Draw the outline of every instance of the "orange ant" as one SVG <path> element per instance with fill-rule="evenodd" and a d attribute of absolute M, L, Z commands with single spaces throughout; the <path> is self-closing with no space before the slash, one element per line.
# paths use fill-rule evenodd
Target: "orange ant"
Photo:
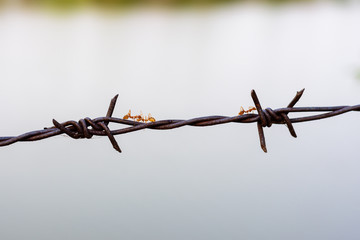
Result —
<path fill-rule="evenodd" d="M 240 113 L 239 111 L 238 115 L 242 115 L 246 113 L 247 115 L 247 113 L 251 113 L 251 112 L 256 110 L 256 108 L 254 107 L 249 107 L 249 109 L 248 110 L 244 110 L 244 108 L 242 107 L 240 107 Z"/>
<path fill-rule="evenodd" d="M 140 115 L 138 115 L 132 116 L 131 114 L 131 110 L 129 110 L 129 112 L 122 118 L 125 119 L 129 119 L 129 118 L 139 122 L 142 121 L 142 122 L 146 122 L 151 121 L 149 122 L 154 122 L 156 121 L 155 118 L 153 118 L 149 112 L 148 116 L 144 116 L 140 110 Z"/>

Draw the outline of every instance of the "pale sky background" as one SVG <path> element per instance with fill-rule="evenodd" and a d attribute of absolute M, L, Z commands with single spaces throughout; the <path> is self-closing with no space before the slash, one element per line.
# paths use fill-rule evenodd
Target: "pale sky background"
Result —
<path fill-rule="evenodd" d="M 123 153 L 116 153 L 106 137 L 95 137 L 90 140 L 74 140 L 66 136 L 59 136 L 36 142 L 24 142 L 0 148 L 0 239 L 8 240 L 29 239 L 136 239 L 156 240 L 163 239 L 278 239 L 359 239 L 360 234 L 359 113 L 354 112 L 328 119 L 294 125 L 298 138 L 292 138 L 284 125 L 265 129 L 268 153 L 263 153 L 259 145 L 256 124 L 229 124 L 203 128 L 187 127 L 166 131 L 146 130 L 116 136 Z M 200 10 L 137 9 L 112 15 L 85 10 L 69 14 L 13 9 L 3 10 L 0 14 L 0 136 L 10 136 L 51 126 L 53 118 L 62 121 L 104 116 L 111 98 L 118 93 L 120 97 L 113 116 L 122 117 L 128 111 L 150 113 L 157 119 L 185 119 L 209 115 L 237 115 L 241 106 L 253 105 L 250 95 L 251 88 L 256 90 L 263 107 L 284 108 L 299 89 L 307 88 L 297 106 L 360 105 L 360 3 L 342 4 L 320 2 L 307 4 L 292 4 L 277 7 L 251 4 L 232 5 Z"/>

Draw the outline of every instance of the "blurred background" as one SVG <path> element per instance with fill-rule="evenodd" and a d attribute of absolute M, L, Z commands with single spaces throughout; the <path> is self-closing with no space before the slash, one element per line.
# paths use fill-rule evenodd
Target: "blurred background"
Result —
<path fill-rule="evenodd" d="M 25 0 L 11 1 L 1 0 L 0 5 L 0 107 L 1 111 L 0 136 L 12 136 L 52 126 L 52 119 L 63 121 L 104 116 L 111 98 L 118 93 L 120 97 L 113 116 L 122 117 L 131 109 L 133 113 L 150 113 L 157 119 L 185 119 L 209 115 L 236 115 L 241 108 L 253 105 L 250 95 L 251 89 L 255 89 L 263 107 L 284 108 L 300 89 L 307 88 L 297 106 L 360 105 L 360 1 L 209 1 L 172 0 L 167 1 Z M 116 153 L 106 137 L 95 137 L 90 140 L 74 140 L 63 135 L 36 142 L 24 142 L 0 148 L 0 238 L 5 239 L 259 239 L 358 239 L 360 234 L 359 152 L 359 113 L 353 112 L 325 120 L 294 124 L 298 139 L 291 138 L 286 127 L 277 125 L 265 130 L 268 153 L 263 153 L 259 145 L 256 124 L 228 124 L 203 128 L 187 127 L 166 131 L 146 130 L 116 136 L 123 153 Z"/>

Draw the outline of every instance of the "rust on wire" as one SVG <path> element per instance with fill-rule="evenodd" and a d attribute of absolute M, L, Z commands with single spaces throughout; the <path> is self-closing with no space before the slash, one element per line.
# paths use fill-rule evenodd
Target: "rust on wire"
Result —
<path fill-rule="evenodd" d="M 257 123 L 260 145 L 263 151 L 267 152 L 265 137 L 263 127 L 270 127 L 274 124 L 282 124 L 286 125 L 291 135 L 296 138 L 297 136 L 292 123 L 312 121 L 331 117 L 352 111 L 360 111 L 360 105 L 348 106 L 314 107 L 294 107 L 301 97 L 305 89 L 297 92 L 295 96 L 286 108 L 273 109 L 269 108 L 263 109 L 255 91 L 251 90 L 251 96 L 256 107 L 252 107 L 245 111 L 242 107 L 239 115 L 230 117 L 226 116 L 212 116 L 200 117 L 187 120 L 174 120 L 176 119 L 154 121 L 156 120 L 150 116 L 145 118 L 141 115 L 131 116 L 131 111 L 122 118 L 116 118 L 112 116 L 118 96 L 117 94 L 111 101 L 106 116 L 93 119 L 88 118 L 80 119 L 78 122 L 74 121 L 68 121 L 61 123 L 53 119 L 53 127 L 43 129 L 43 130 L 32 131 L 18 136 L 6 137 L 0 137 L 0 146 L 6 146 L 21 141 L 35 141 L 62 134 L 65 134 L 75 139 L 84 138 L 90 138 L 95 135 L 98 136 L 107 136 L 116 152 L 122 152 L 114 136 L 147 128 L 159 130 L 165 130 L 177 128 L 188 125 L 201 127 L 233 122 L 238 123 Z M 327 112 L 320 114 L 302 117 L 290 118 L 287 115 L 292 112 Z M 127 127 L 114 130 L 110 130 L 108 126 L 110 122 L 129 126 Z M 257 114 L 251 112 L 256 109 Z M 127 119 L 129 118 L 137 120 L 135 121 Z"/>

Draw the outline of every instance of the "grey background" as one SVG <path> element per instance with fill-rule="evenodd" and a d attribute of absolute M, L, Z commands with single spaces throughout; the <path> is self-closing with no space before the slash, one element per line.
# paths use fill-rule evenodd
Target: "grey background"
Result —
<path fill-rule="evenodd" d="M 359 175 L 359 114 L 355 112 L 320 121 L 296 124 L 298 139 L 293 139 L 284 125 L 264 129 L 269 152 L 264 154 L 260 148 L 255 124 L 229 124 L 203 128 L 185 127 L 169 131 L 145 130 L 117 136 L 123 154 L 115 152 L 106 138 L 96 137 L 90 140 L 74 140 L 64 135 L 33 143 L 18 143 L 0 149 L 0 239 L 359 239 Z M 173 11 L 157 9 L 136 9 L 117 15 L 109 15 L 91 11 L 82 11 L 66 15 L 32 11 L 8 9 L 0 13 L 0 82 L 1 136 L 11 136 L 52 125 L 52 117 L 60 121 L 105 116 L 110 98 L 119 93 L 118 104 L 113 115 L 121 117 L 130 109 L 135 113 L 150 113 L 157 119 L 182 119 L 210 115 L 237 115 L 240 107 L 253 105 L 250 95 L 251 89 L 256 89 L 263 107 L 285 107 L 299 89 L 306 88 L 304 95 L 297 106 L 359 105 L 360 37 L 360 5 L 355 3 L 342 5 L 326 2 L 309 4 L 292 4 L 276 7 L 252 4 L 233 5 L 204 10 Z"/>

